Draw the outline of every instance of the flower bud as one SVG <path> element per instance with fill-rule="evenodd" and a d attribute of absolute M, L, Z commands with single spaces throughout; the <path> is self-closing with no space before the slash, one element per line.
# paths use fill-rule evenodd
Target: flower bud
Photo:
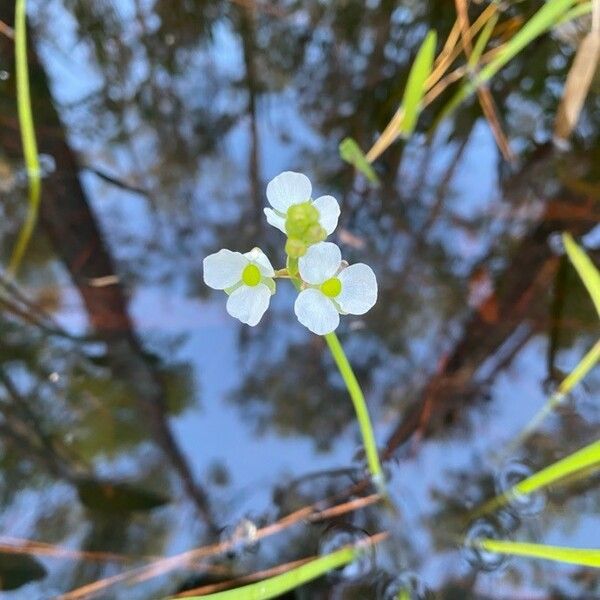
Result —
<path fill-rule="evenodd" d="M 305 243 L 301 240 L 297 238 L 290 237 L 286 242 L 285 246 L 285 250 L 287 255 L 292 258 L 298 258 L 302 256 L 306 253 L 307 247 Z"/>
<path fill-rule="evenodd" d="M 309 202 L 303 203 L 291 206 L 288 210 L 285 225 L 286 231 L 289 236 L 297 238 L 302 238 L 309 227 L 313 224 L 318 223 L 319 217 L 319 211 Z"/>
<path fill-rule="evenodd" d="M 320 242 L 325 240 L 327 236 L 327 233 L 323 227 L 318 223 L 313 223 L 315 224 L 310 225 L 304 234 L 303 238 L 308 244 L 312 244 Z"/>

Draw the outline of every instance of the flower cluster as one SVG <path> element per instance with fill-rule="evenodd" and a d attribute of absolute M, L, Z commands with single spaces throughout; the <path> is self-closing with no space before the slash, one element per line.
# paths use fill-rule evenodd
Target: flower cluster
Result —
<path fill-rule="evenodd" d="M 340 212 L 339 204 L 333 196 L 322 196 L 312 200 L 312 184 L 304 174 L 287 171 L 275 177 L 267 186 L 267 199 L 272 208 L 264 208 L 267 221 L 286 235 L 287 268 L 275 271 L 266 255 L 258 247 L 244 254 L 223 249 L 206 257 L 203 262 L 205 283 L 212 288 L 225 291 L 228 296 L 226 309 L 230 315 L 251 326 L 258 324 L 269 305 L 271 296 L 276 292 L 275 278 L 290 278 L 299 291 L 294 308 L 298 320 L 315 334 L 324 335 L 335 330 L 339 323 L 339 314 L 363 315 L 375 304 L 377 297 L 377 281 L 371 268 L 363 263 L 348 265 L 342 258 L 340 249 L 333 243 L 324 241 L 336 228 Z"/>

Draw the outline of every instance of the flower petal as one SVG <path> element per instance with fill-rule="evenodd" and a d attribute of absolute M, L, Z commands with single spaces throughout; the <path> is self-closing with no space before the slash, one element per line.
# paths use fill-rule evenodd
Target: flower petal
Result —
<path fill-rule="evenodd" d="M 320 216 L 319 221 L 320 225 L 324 228 L 328 235 L 329 235 L 336 229 L 340 213 L 340 208 L 336 199 L 333 196 L 328 195 L 317 198 L 312 204 L 318 209 Z"/>
<path fill-rule="evenodd" d="M 336 244 L 329 242 L 320 242 L 309 247 L 305 255 L 299 258 L 299 269 L 302 279 L 309 284 L 318 285 L 333 277 L 341 265 L 341 252 Z"/>
<path fill-rule="evenodd" d="M 285 228 L 285 219 L 281 217 L 273 210 L 269 208 L 264 208 L 263 210 L 266 217 L 267 222 L 281 231 L 285 234 L 286 233 Z"/>
<path fill-rule="evenodd" d="M 312 190 L 312 186 L 309 179 L 304 175 L 300 173 L 289 171 L 285 171 L 278 175 L 268 183 L 266 191 L 267 199 L 273 208 L 285 214 L 291 205 L 308 201 L 311 197 Z"/>
<path fill-rule="evenodd" d="M 218 252 L 205 257 L 203 261 L 203 273 L 204 281 L 210 288 L 221 290 L 231 287 L 241 280 L 243 270 L 249 261 L 240 253 L 231 251 L 226 249 L 223 249 Z"/>
<path fill-rule="evenodd" d="M 227 311 L 230 315 L 251 326 L 256 326 L 268 308 L 271 296 L 271 292 L 267 286 L 261 283 L 256 286 L 251 287 L 243 285 L 234 291 L 228 298 L 226 307 Z"/>
<path fill-rule="evenodd" d="M 295 301 L 294 310 L 299 321 L 312 332 L 318 335 L 324 335 L 335 330 L 339 324 L 339 315 L 332 301 L 318 290 L 313 288 L 309 288 L 301 292 Z"/>
<path fill-rule="evenodd" d="M 361 263 L 357 263 L 346 268 L 341 271 L 338 276 L 342 284 L 342 288 L 340 294 L 334 298 L 343 311 L 351 314 L 362 315 L 372 308 L 377 299 L 378 290 L 376 278 L 374 272 L 368 265 Z"/>
<path fill-rule="evenodd" d="M 247 259 L 257 265 L 260 271 L 262 276 L 267 277 L 273 277 L 275 273 L 271 263 L 268 258 L 260 248 L 256 247 L 251 250 L 251 251 L 244 254 Z"/>

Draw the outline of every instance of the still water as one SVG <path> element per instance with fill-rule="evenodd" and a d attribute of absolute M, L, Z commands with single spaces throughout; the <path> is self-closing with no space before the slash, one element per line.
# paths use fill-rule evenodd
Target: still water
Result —
<path fill-rule="evenodd" d="M 0 489 L 0 585 L 3 598 L 158 598 L 328 551 L 365 536 L 387 531 L 390 539 L 342 571 L 289 594 L 286 598 L 391 599 L 407 588 L 413 598 L 600 598 L 600 582 L 592 570 L 460 549 L 465 534 L 591 548 L 600 539 L 598 476 L 590 476 L 515 505 L 484 522 L 469 520 L 469 511 L 507 486 L 595 440 L 598 433 L 598 371 L 594 372 L 516 453 L 502 453 L 599 336 L 594 306 L 563 253 L 559 233 L 569 229 L 595 258 L 599 257 L 600 99 L 594 84 L 570 150 L 558 152 L 551 143 L 554 114 L 574 50 L 568 39 L 543 36 L 497 77 L 491 91 L 517 159 L 509 165 L 502 157 L 475 98 L 427 136 L 440 103 L 426 110 L 411 141 L 394 143 L 375 164 L 381 187 L 372 187 L 338 156 L 338 143 L 348 135 L 368 149 L 398 106 L 414 54 L 429 27 L 445 39 L 456 17 L 453 3 L 405 1 L 272 3 L 151 0 L 38 0 L 29 4 L 33 108 L 43 169 L 41 218 L 15 284 L 5 269 L 26 210 L 27 184 L 18 136 L 12 42 L 0 33 Z M 283 267 L 282 235 L 263 221 L 266 182 L 285 169 L 307 173 L 317 195 L 334 194 L 343 209 L 335 240 L 350 261 L 371 264 L 379 283 L 379 302 L 365 317 L 344 318 L 338 333 L 364 389 L 396 510 L 371 503 L 337 515 L 303 519 L 258 542 L 256 531 L 313 502 L 318 510 L 367 496 L 358 428 L 349 398 L 323 340 L 304 329 L 293 315 L 294 289 L 283 280 L 261 325 L 251 329 L 227 316 L 223 297 L 202 284 L 202 258 L 224 247 L 244 252 L 258 245 Z M 234 547 L 205 561 L 197 558 L 146 577 L 132 571 L 156 559 L 233 537 Z M 13 1 L 1 0 L 0 20 L 12 24 Z M 540 3 L 523 1 L 513 13 L 527 15 Z M 116 580 L 96 589 L 82 587 L 110 577 Z"/>

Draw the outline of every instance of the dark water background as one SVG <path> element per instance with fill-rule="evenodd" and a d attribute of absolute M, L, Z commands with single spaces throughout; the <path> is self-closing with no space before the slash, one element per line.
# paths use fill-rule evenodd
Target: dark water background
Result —
<path fill-rule="evenodd" d="M 561 251 L 559 231 L 572 230 L 594 259 L 599 256 L 600 100 L 595 83 L 570 149 L 559 153 L 551 144 L 553 119 L 573 53 L 575 29 L 539 39 L 497 77 L 491 90 L 517 158 L 512 166 L 503 161 L 475 98 L 468 101 L 430 137 L 425 135 L 442 103 L 426 110 L 411 141 L 393 145 L 376 164 L 382 187 L 371 188 L 338 158 L 337 144 L 349 134 L 367 149 L 397 109 L 414 54 L 429 27 L 445 39 L 456 17 L 451 1 L 211 2 L 196 0 L 49 0 L 30 3 L 33 109 L 45 173 L 40 221 L 16 286 L 0 283 L 0 545 L 13 538 L 41 541 L 80 551 L 106 551 L 131 556 L 134 564 L 78 558 L 0 554 L 2 598 L 48 598 L 142 563 L 139 557 L 170 555 L 232 535 L 240 524 L 260 526 L 359 481 L 363 473 L 357 424 L 345 389 L 322 340 L 300 327 L 292 313 L 293 293 L 283 282 L 262 324 L 251 330 L 226 315 L 223 296 L 202 285 L 201 258 L 223 247 L 244 251 L 259 245 L 283 267 L 282 236 L 264 223 L 265 185 L 277 173 L 290 169 L 307 173 L 317 194 L 334 194 L 343 208 L 336 240 L 350 260 L 368 262 L 378 275 L 379 303 L 363 318 L 346 318 L 338 332 L 365 391 L 398 513 L 374 506 L 326 522 L 302 523 L 281 534 L 212 561 L 222 569 L 184 568 L 132 586 L 122 583 L 99 593 L 102 598 L 158 598 L 205 581 L 248 573 L 311 554 L 345 531 L 391 531 L 391 540 L 377 550 L 373 562 L 291 594 L 290 598 L 392 598 L 388 580 L 413 574 L 439 598 L 599 598 L 600 586 L 595 572 L 571 566 L 514 558 L 497 569 L 470 564 L 453 540 L 469 531 L 463 515 L 493 492 L 509 467 L 495 459 L 598 337 L 598 320 L 588 296 Z M 592 548 L 600 539 L 598 476 L 555 489 L 524 514 L 507 514 L 493 525 L 500 537 Z M 0 258 L 5 266 L 26 211 L 26 186 L 16 116 L 12 43 L 0 34 Z M 598 434 L 598 372 L 593 373 L 515 457 L 519 469 L 534 471 L 593 441 Z M 520 2 L 505 15 L 529 16 L 539 2 Z M 0 0 L 0 19 L 12 24 L 13 0 Z"/>

